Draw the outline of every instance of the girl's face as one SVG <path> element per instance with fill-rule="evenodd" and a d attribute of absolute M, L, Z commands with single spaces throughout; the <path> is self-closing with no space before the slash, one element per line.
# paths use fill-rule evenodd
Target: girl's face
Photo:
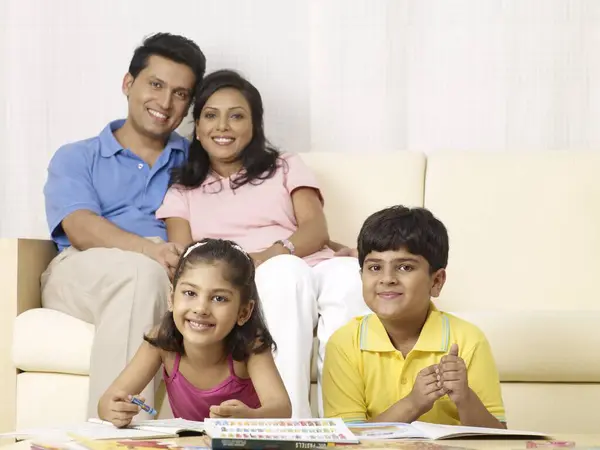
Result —
<path fill-rule="evenodd" d="M 197 138 L 210 157 L 211 162 L 224 164 L 233 162 L 252 139 L 253 133 L 252 113 L 249 103 L 241 92 L 233 88 L 224 88 L 215 92 L 207 101 L 202 110 L 196 125 Z"/>
<path fill-rule="evenodd" d="M 228 269 L 220 262 L 214 263 L 199 263 L 185 269 L 178 281 L 174 291 L 169 309 L 173 312 L 173 316 L 176 327 L 183 336 L 185 345 L 206 346 L 222 342 L 236 325 L 242 326 L 251 316 L 255 302 L 251 300 L 243 306 L 238 289 L 223 277 L 223 272 Z"/>

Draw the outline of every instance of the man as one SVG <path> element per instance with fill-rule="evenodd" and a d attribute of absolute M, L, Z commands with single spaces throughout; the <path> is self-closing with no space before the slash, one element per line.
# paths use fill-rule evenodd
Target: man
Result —
<path fill-rule="evenodd" d="M 160 33 L 149 37 L 135 51 L 121 88 L 128 101 L 127 119 L 112 122 L 96 137 L 63 146 L 56 153 L 49 164 L 47 181 L 44 189 L 47 219 L 51 235 L 60 252 L 42 276 L 42 303 L 44 307 L 58 310 L 95 325 L 96 329 L 90 364 L 89 417 L 97 417 L 98 399 L 133 355 L 142 341 L 144 333 L 157 323 L 166 309 L 170 275 L 177 263 L 181 249 L 173 243 L 167 243 L 164 223 L 155 218 L 155 211 L 160 205 L 168 186 L 170 170 L 187 159 L 188 141 L 174 132 L 188 112 L 196 84 L 204 76 L 206 61 L 201 49 L 192 41 L 181 36 Z M 154 403 L 154 390 L 151 385 L 142 395 L 150 405 Z"/>

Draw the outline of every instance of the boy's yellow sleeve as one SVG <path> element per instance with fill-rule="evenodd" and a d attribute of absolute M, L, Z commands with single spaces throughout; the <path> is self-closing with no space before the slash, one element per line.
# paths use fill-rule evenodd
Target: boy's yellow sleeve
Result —
<path fill-rule="evenodd" d="M 338 417 L 348 421 L 367 421 L 367 411 L 365 397 L 365 384 L 359 370 L 357 356 L 358 351 L 353 348 L 353 338 L 336 332 L 327 343 L 323 371 L 322 386 L 324 413 L 325 417 L 332 418 Z"/>
<path fill-rule="evenodd" d="M 501 422 L 506 422 L 505 410 L 502 397 L 498 371 L 489 343 L 483 334 L 481 338 L 473 350 L 471 357 L 467 364 L 468 378 L 469 386 L 477 395 L 487 410 Z"/>

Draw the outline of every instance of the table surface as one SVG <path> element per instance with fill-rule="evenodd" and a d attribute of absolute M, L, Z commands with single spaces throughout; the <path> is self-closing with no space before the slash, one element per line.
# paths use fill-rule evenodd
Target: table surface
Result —
<path fill-rule="evenodd" d="M 348 445 L 339 447 L 347 450 L 358 449 L 402 449 L 402 448 L 418 450 L 435 450 L 435 446 L 428 445 L 433 443 L 440 446 L 459 447 L 468 449 L 479 450 L 515 450 L 526 449 L 526 444 L 529 439 L 451 439 L 432 441 L 416 441 L 400 440 L 374 441 L 364 442 L 358 445 Z M 559 435 L 553 436 L 554 440 L 575 442 L 577 448 L 592 447 L 596 447 L 600 450 L 600 434 L 575 434 L 571 435 Z M 4 440 L 0 439 L 0 446 L 2 450 L 21 450 L 30 449 L 30 444 L 26 441 L 15 443 L 8 440 Z M 204 439 L 200 437 L 189 437 L 191 438 L 168 439 L 169 442 L 176 442 L 181 445 L 202 445 Z M 421 445 L 406 445 L 410 442 L 417 442 Z M 536 441 L 541 444 L 545 441 Z M 127 447 L 119 447 L 124 449 Z M 438 448 L 443 450 L 443 447 Z"/>

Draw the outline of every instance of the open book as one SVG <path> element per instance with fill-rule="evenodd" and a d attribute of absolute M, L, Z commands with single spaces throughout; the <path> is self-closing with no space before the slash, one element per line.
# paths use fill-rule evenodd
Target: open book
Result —
<path fill-rule="evenodd" d="M 0 434 L 0 436 L 11 437 L 19 439 L 49 439 L 60 441 L 76 440 L 80 438 L 88 440 L 131 439 L 155 439 L 204 434 L 204 426 L 202 422 L 197 422 L 180 419 L 152 420 L 133 422 L 126 428 L 117 428 L 109 422 L 105 422 L 98 419 L 90 419 L 84 423 L 54 427 L 20 430 L 16 432 Z"/>
<path fill-rule="evenodd" d="M 434 440 L 467 437 L 487 437 L 496 436 L 538 438 L 545 438 L 549 436 L 545 434 L 537 432 L 523 431 L 489 428 L 459 426 L 434 424 L 416 421 L 410 424 L 402 423 L 348 423 L 349 430 L 360 440 L 377 439 L 421 439 Z"/>

